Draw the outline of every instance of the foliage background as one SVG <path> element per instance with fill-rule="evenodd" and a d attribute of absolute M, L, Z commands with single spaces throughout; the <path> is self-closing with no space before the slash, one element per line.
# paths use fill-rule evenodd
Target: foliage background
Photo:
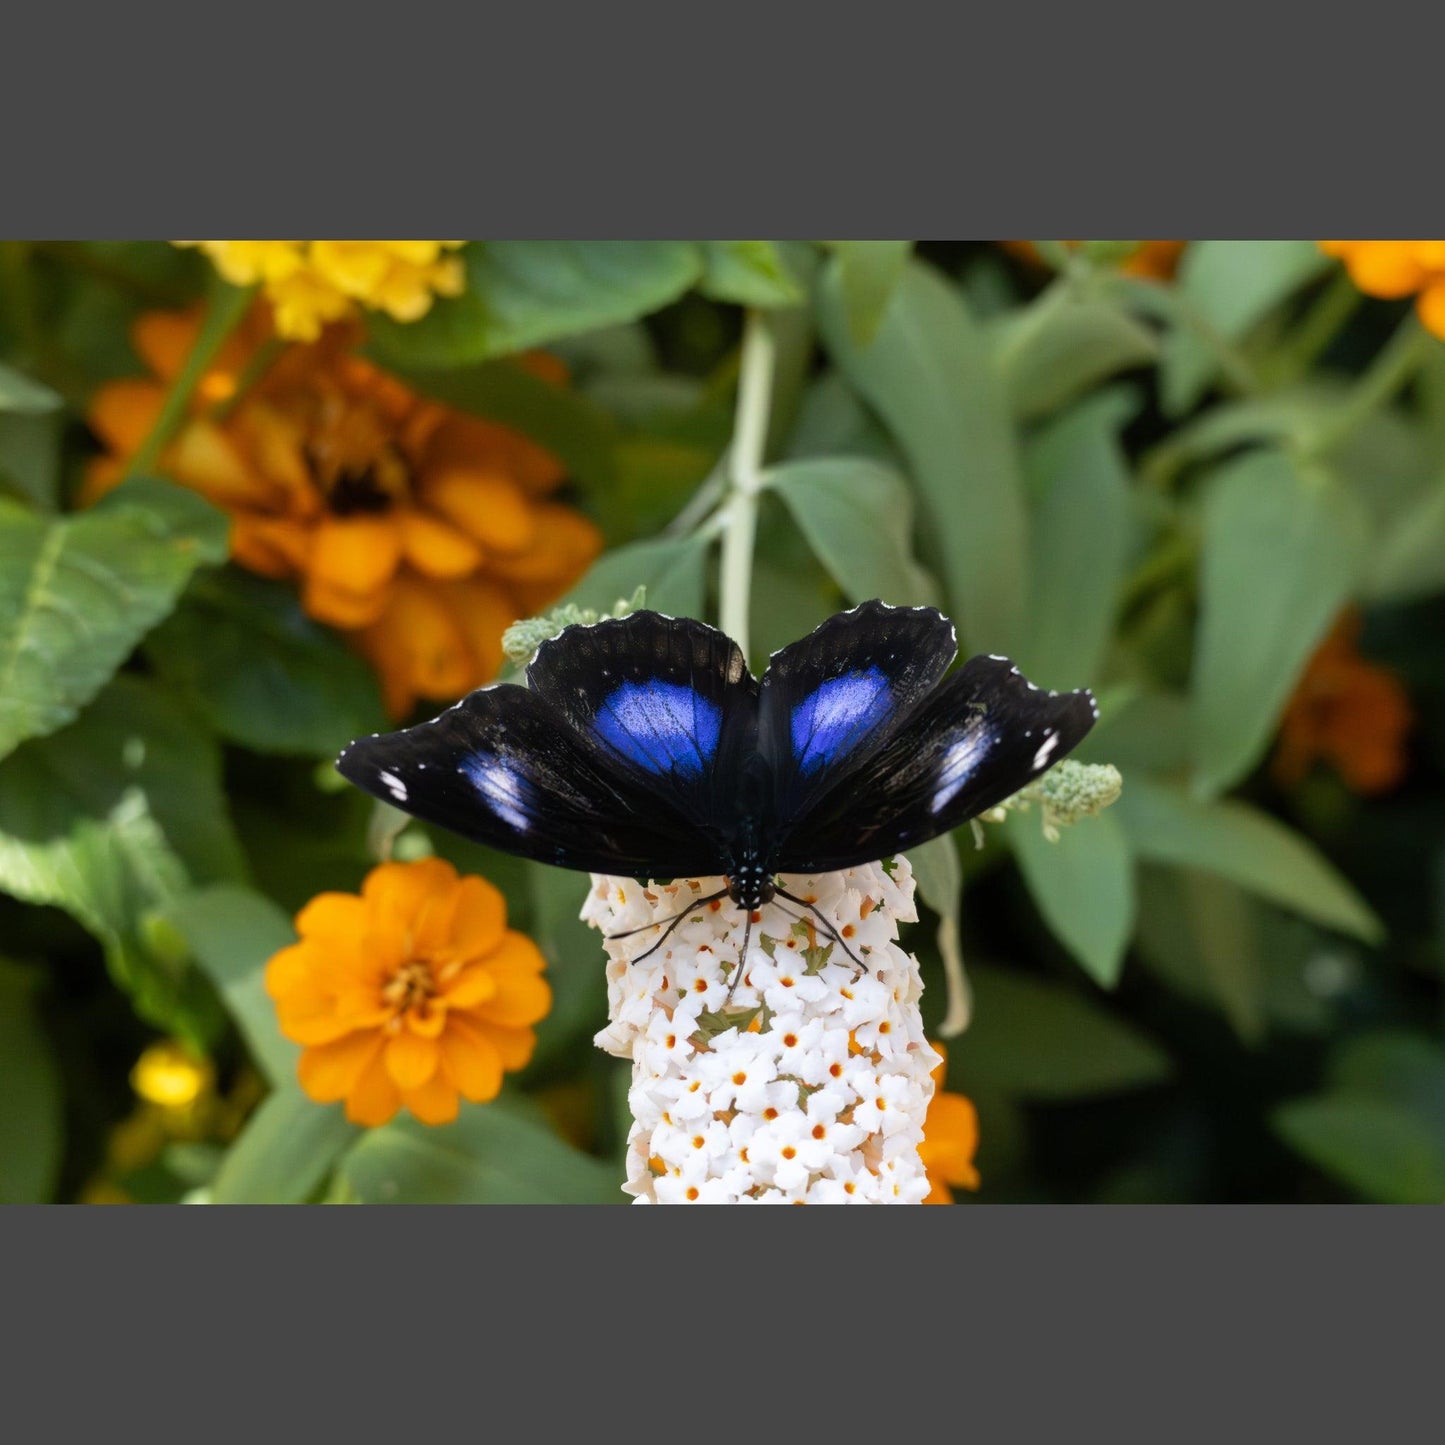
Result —
<path fill-rule="evenodd" d="M 1445 1198 L 1445 1055 L 1442 1051 L 1441 592 L 1445 585 L 1445 345 L 1419 327 L 1408 300 L 1367 300 L 1314 241 L 1191 242 L 1174 276 L 1141 272 L 1132 243 L 1036 243 L 1031 256 L 987 242 L 542 242 L 468 242 L 465 291 L 406 324 L 371 315 L 360 346 L 422 394 L 515 428 L 554 451 L 607 546 L 569 600 L 605 608 L 645 584 L 650 606 L 715 619 L 745 313 L 777 350 L 749 607 L 753 664 L 850 601 L 938 602 L 958 621 L 965 652 L 1006 652 L 1043 686 L 1096 688 L 1104 716 L 1078 756 L 1122 769 L 1122 800 L 1049 844 L 1027 814 L 929 853 L 924 897 L 959 927 L 972 990 L 972 1024 L 949 1048 L 949 1086 L 977 1102 L 984 1201 L 1435 1201 Z M 159 242 L 5 243 L 0 258 L 0 1059 L 0 1199 L 619 1201 L 625 1070 L 589 1042 L 605 1015 L 601 949 L 577 919 L 584 879 L 489 853 L 413 823 L 391 840 L 398 857 L 433 850 L 504 888 L 511 920 L 543 946 L 556 996 L 533 1062 L 498 1099 L 434 1130 L 403 1118 L 365 1133 L 303 1095 L 260 976 L 301 904 L 323 888 L 357 889 L 393 822 L 331 772 L 334 749 L 384 717 L 375 679 L 336 633 L 306 617 L 287 584 L 260 581 L 227 562 L 226 515 L 160 476 L 137 477 L 90 509 L 75 506 L 83 468 L 100 448 L 85 418 L 98 385 L 142 370 L 127 341 L 136 316 L 157 308 L 236 305 L 200 255 Z M 1363 614 L 1362 652 L 1402 681 L 1414 716 L 1399 786 L 1361 798 L 1327 761 L 1284 783 L 1270 761 L 1287 707 L 1333 622 L 1351 604 Z M 909 940 L 926 968 L 925 1017 L 942 1019 L 945 992 L 934 927 L 920 923 Z M 541 346 L 567 363 L 567 387 L 543 385 L 514 359 Z M 172 1103 L 152 1043 L 170 1038 L 190 1054 Z"/>

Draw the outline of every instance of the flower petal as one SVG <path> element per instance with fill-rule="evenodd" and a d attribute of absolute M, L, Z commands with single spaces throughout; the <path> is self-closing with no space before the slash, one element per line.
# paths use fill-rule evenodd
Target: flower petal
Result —
<path fill-rule="evenodd" d="M 467 1019 L 457 1015 L 451 1015 L 441 1041 L 443 1068 L 451 1081 L 470 1102 L 482 1102 L 495 1098 L 500 1091 L 503 1075 L 503 1060 L 489 1035 Z"/>
<path fill-rule="evenodd" d="M 523 1068 L 530 1062 L 536 1044 L 536 1032 L 529 1028 L 520 1029 L 506 1028 L 479 1020 L 474 1014 L 467 1014 L 467 1021 L 476 1023 L 497 1051 L 504 1069 L 514 1072 Z"/>
<path fill-rule="evenodd" d="M 491 953 L 501 942 L 505 933 L 506 903 L 501 891 L 486 879 L 476 876 L 469 876 L 460 880 L 457 891 L 457 907 L 453 919 L 450 943 L 454 957 L 466 960 L 475 959 Z"/>
<path fill-rule="evenodd" d="M 465 576 L 481 565 L 483 554 L 476 542 L 455 527 L 437 518 L 421 512 L 408 511 L 399 516 L 404 556 L 419 571 L 435 578 L 456 578 Z"/>
<path fill-rule="evenodd" d="M 346 1100 L 346 1116 L 354 1123 L 370 1126 L 384 1124 L 397 1112 L 401 1102 L 400 1092 L 392 1080 L 383 1062 L 380 1036 L 377 1036 L 377 1051 L 356 1082 Z"/>
<path fill-rule="evenodd" d="M 319 581 L 348 592 L 366 594 L 384 586 L 392 577 L 400 561 L 402 545 L 400 528 L 391 516 L 361 516 L 339 517 L 333 515 L 324 518 L 315 530 L 310 561 L 311 574 Z"/>
<path fill-rule="evenodd" d="M 278 501 L 278 490 L 251 465 L 224 430 L 208 419 L 197 417 L 187 421 L 165 451 L 162 460 L 163 469 L 178 481 L 193 488 L 228 510 L 269 507 Z"/>
<path fill-rule="evenodd" d="M 441 1052 L 437 1041 L 403 1028 L 388 1038 L 385 1057 L 388 1073 L 399 1088 L 404 1090 L 419 1089 L 436 1071 L 440 1063 Z"/>
<path fill-rule="evenodd" d="M 455 1121 L 459 1112 L 459 1100 L 457 1088 L 439 1071 L 423 1085 L 403 1092 L 402 1101 L 421 1122 L 430 1125 L 442 1125 Z"/>
<path fill-rule="evenodd" d="M 301 937 L 334 949 L 353 949 L 365 935 L 367 924 L 367 906 L 357 895 L 328 890 L 313 897 L 296 915 L 295 926 Z"/>
<path fill-rule="evenodd" d="M 361 896 L 369 910 L 375 910 L 379 905 L 395 909 L 411 922 L 416 920 L 426 905 L 439 895 L 446 894 L 457 886 L 458 876 L 455 867 L 445 860 L 436 856 L 409 862 L 386 862 L 373 868 L 363 884 Z"/>
<path fill-rule="evenodd" d="M 380 674 L 389 707 L 395 715 L 406 709 L 417 696 L 453 699 L 481 681 L 476 676 L 475 663 L 461 625 L 440 589 L 448 584 L 425 582 L 408 573 L 397 577 L 385 610 L 358 640 Z"/>
<path fill-rule="evenodd" d="M 483 962 L 469 966 L 443 984 L 443 995 L 449 1008 L 471 1009 L 492 1000 L 498 992 L 499 985 Z"/>
<path fill-rule="evenodd" d="M 378 1061 L 383 1040 L 377 1032 L 357 1032 L 330 1043 L 305 1049 L 298 1064 L 298 1078 L 305 1092 L 317 1102 L 333 1102 L 351 1094 L 372 1065 Z"/>
<path fill-rule="evenodd" d="M 536 522 L 526 497 L 513 479 L 505 472 L 453 465 L 424 477 L 421 489 L 425 504 L 492 552 L 516 553 L 528 548 L 536 534 Z"/>
<path fill-rule="evenodd" d="M 97 389 L 91 400 L 87 416 L 88 424 L 113 450 L 126 455 L 134 454 L 148 435 L 164 404 L 165 389 L 148 380 L 126 379 L 109 383 Z"/>

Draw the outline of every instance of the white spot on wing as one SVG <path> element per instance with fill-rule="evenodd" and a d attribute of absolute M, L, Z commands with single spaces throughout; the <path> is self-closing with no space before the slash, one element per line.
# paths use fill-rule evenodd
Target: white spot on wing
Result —
<path fill-rule="evenodd" d="M 1049 759 L 1058 742 L 1058 733 L 1049 733 L 1034 755 L 1032 766 L 1035 771 L 1039 771 L 1046 767 Z"/>
<path fill-rule="evenodd" d="M 408 791 L 404 782 L 394 774 L 383 770 L 378 774 L 381 781 L 392 795 L 399 802 L 405 802 L 408 796 Z"/>

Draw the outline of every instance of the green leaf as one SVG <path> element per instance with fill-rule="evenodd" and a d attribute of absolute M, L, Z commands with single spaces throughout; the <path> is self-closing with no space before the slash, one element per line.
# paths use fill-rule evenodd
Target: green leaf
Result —
<path fill-rule="evenodd" d="M 1117 433 L 1135 410 L 1135 402 L 1120 391 L 1109 391 L 1083 402 L 1033 436 L 1024 455 L 1031 491 L 1031 582 L 1026 643 L 1019 650 L 1019 660 L 1028 675 L 1055 689 L 1097 684 L 1110 639 L 1130 551 L 1131 533 L 1130 478 Z"/>
<path fill-rule="evenodd" d="M 937 604 L 938 598 L 930 579 L 912 556 L 913 501 L 905 480 L 890 468 L 863 458 L 839 457 L 789 463 L 767 472 L 764 483 L 783 498 L 807 542 L 849 600 L 856 603 L 876 597 L 897 605 Z"/>
<path fill-rule="evenodd" d="M 1060 830 L 1057 842 L 1050 842 L 1044 835 L 1036 811 L 1010 814 L 1005 826 L 1029 891 L 1052 932 L 1099 985 L 1111 989 L 1118 981 L 1135 918 L 1134 866 L 1124 829 L 1109 811 Z"/>
<path fill-rule="evenodd" d="M 955 617 L 971 651 L 1007 652 L 1020 642 L 1028 587 L 1027 526 L 1020 464 L 1011 419 L 984 328 L 970 312 L 959 290 L 932 268 L 916 260 L 907 266 L 871 345 L 861 349 L 850 337 L 837 260 L 827 270 L 817 296 L 820 329 L 837 364 L 883 419 L 906 454 L 920 500 L 924 535 L 934 540 Z"/>
<path fill-rule="evenodd" d="M 532 924 L 530 931 L 547 960 L 546 977 L 553 990 L 553 1008 L 536 1026 L 537 1040 L 535 1063 L 544 1070 L 564 1060 L 568 1066 L 592 1047 L 591 1037 L 607 1020 L 606 956 L 600 933 L 582 921 L 579 915 L 590 885 L 586 875 L 537 863 L 525 864 L 527 899 L 531 906 Z"/>
<path fill-rule="evenodd" d="M 1240 340 L 1277 306 L 1312 279 L 1324 274 L 1333 262 L 1310 240 L 1208 240 L 1192 242 L 1186 249 L 1176 279 L 1182 298 L 1205 323 L 1226 340 Z M 1180 328 L 1166 339 L 1160 369 L 1164 411 L 1170 416 L 1179 416 L 1196 405 L 1218 373 L 1214 353 L 1194 331 Z"/>
<path fill-rule="evenodd" d="M 181 489 L 153 483 L 119 489 L 103 506 L 69 518 L 42 518 L 13 503 L 0 501 L 0 758 L 26 738 L 43 736 L 72 721 L 124 661 L 138 640 L 170 610 L 196 566 L 224 557 L 225 518 L 196 496 L 185 502 L 187 522 L 177 531 L 180 509 L 161 511 Z"/>
<path fill-rule="evenodd" d="M 169 903 L 165 917 L 179 931 L 199 967 L 213 983 L 247 1043 L 252 1056 L 269 1081 L 280 1089 L 295 1080 L 300 1048 L 280 1033 L 274 1003 L 264 989 L 264 967 L 274 954 L 297 940 L 291 920 L 270 900 L 245 888 L 220 885 L 192 892 Z"/>
<path fill-rule="evenodd" d="M 1395 1102 L 1365 1095 L 1340 1094 L 1295 1100 L 1279 1106 L 1271 1115 L 1275 1129 L 1294 1149 L 1368 1199 L 1381 1203 L 1445 1204 L 1445 1143 L 1438 1128 Z"/>
<path fill-rule="evenodd" d="M 0 768 L 0 888 L 26 902 L 55 905 L 67 911 L 103 943 L 112 975 L 131 995 L 141 1016 L 203 1045 L 217 1020 L 213 995 L 184 959 L 148 928 L 152 915 L 194 884 L 234 879 L 245 867 L 228 819 L 217 747 L 159 687 L 123 675 L 69 728 L 23 745 Z"/>
<path fill-rule="evenodd" d="M 866 348 L 875 336 L 910 258 L 913 242 L 905 240 L 851 240 L 833 242 L 838 261 L 840 293 L 850 340 L 857 348 Z"/>
<path fill-rule="evenodd" d="M 1204 507 L 1200 592 L 1201 614 L 1192 679 L 1192 733 L 1197 789 L 1204 797 L 1223 791 L 1249 772 L 1261 757 L 1304 664 L 1349 595 L 1359 571 L 1363 526 L 1351 499 L 1324 478 L 1303 478 L 1284 452 L 1254 451 L 1220 469 L 1214 477 Z"/>
<path fill-rule="evenodd" d="M 1235 801 L 1202 802 L 1179 789 L 1133 775 L 1113 811 L 1123 825 L 1137 857 L 1195 868 L 1217 875 L 1319 923 L 1372 943 L 1383 937 L 1383 925 L 1350 884 L 1301 836 L 1249 805 Z"/>
<path fill-rule="evenodd" d="M 148 636 L 145 654 L 164 680 L 192 702 L 221 737 L 259 752 L 330 756 L 352 738 L 383 729 L 387 724 L 374 671 L 331 630 L 307 618 L 292 587 L 230 568 L 196 578 L 174 613 Z"/>
<path fill-rule="evenodd" d="M 398 366 L 443 368 L 464 365 L 537 346 L 570 334 L 637 319 L 676 299 L 700 278 L 703 256 L 695 243 L 682 241 L 539 241 L 475 241 L 465 248 L 466 290 L 458 297 L 438 300 L 421 320 L 400 324 L 378 313 L 367 320 L 374 350 L 387 362 Z"/>
<path fill-rule="evenodd" d="M 319 1105 L 291 1084 L 278 1089 L 261 1104 L 227 1152 L 211 1188 L 211 1202 L 218 1204 L 279 1204 L 304 1202 L 316 1192 L 341 1154 L 363 1131 L 346 1119 L 341 1104 Z"/>
<path fill-rule="evenodd" d="M 803 290 L 789 269 L 775 242 L 762 240 L 702 241 L 703 272 L 699 285 L 703 293 L 714 299 L 748 306 L 769 308 L 796 305 L 804 299 Z"/>
<path fill-rule="evenodd" d="M 53 1198 L 61 1163 L 63 1132 L 61 1082 L 46 1036 L 34 1004 L 33 993 L 37 976 L 0 958 L 0 1059 L 4 1059 L 4 1086 L 0 1090 L 0 1204 L 47 1203 Z"/>
<path fill-rule="evenodd" d="M 945 1014 L 936 1027 L 943 1038 L 953 1037 L 967 1028 L 972 1013 L 972 994 L 962 957 L 960 920 L 962 893 L 962 872 L 954 835 L 948 832 L 909 850 L 908 857 L 913 870 L 919 896 L 940 917 L 936 940 L 944 970 L 947 991 Z"/>
<path fill-rule="evenodd" d="M 453 1124 L 429 1128 L 406 1116 L 369 1133 L 347 1154 L 341 1169 L 356 1194 L 366 1203 L 622 1203 L 621 1181 L 613 1167 L 582 1153 L 556 1136 L 542 1121 L 500 1103 L 463 1107 L 461 1117 Z"/>
<path fill-rule="evenodd" d="M 1081 761 L 1114 763 L 1127 777 L 1140 770 L 1158 773 L 1182 773 L 1187 767 L 1189 755 L 1188 702 L 1182 695 L 1158 691 L 1130 691 L 1114 700 L 1106 694 L 1100 698 L 1101 717 L 1074 755 Z"/>
<path fill-rule="evenodd" d="M 0 362 L 0 478 L 7 478 L 21 494 L 42 508 L 51 509 L 57 504 L 62 397 Z"/>
<path fill-rule="evenodd" d="M 694 535 L 677 539 L 657 539 L 632 543 L 603 554 L 558 606 L 568 603 L 610 612 L 619 600 L 630 598 L 639 584 L 646 587 L 646 606 L 676 616 L 700 616 L 705 606 L 709 542 Z"/>
<path fill-rule="evenodd" d="M 1419 600 L 1445 589 L 1445 476 L 1426 488 L 1398 517 L 1394 518 L 1370 552 L 1361 597 L 1368 602 L 1394 602 Z"/>
<path fill-rule="evenodd" d="M 1009 312 L 996 338 L 997 364 L 1016 416 L 1024 420 L 1047 415 L 1078 397 L 1109 376 L 1153 362 L 1160 350 L 1155 335 L 1119 305 L 1082 294 L 1077 286 L 1066 280 L 1056 283 L 1025 308 Z"/>
<path fill-rule="evenodd" d="M 970 971 L 975 993 L 974 1019 L 964 1040 L 950 1053 L 950 1071 L 968 1090 L 971 1079 L 1030 1099 L 1051 1100 L 1140 1088 L 1166 1079 L 1172 1070 L 1168 1057 L 1155 1043 L 1092 1004 L 1077 991 L 992 968 L 974 966 Z"/>
<path fill-rule="evenodd" d="M 568 386 L 558 386 L 535 375 L 509 358 L 454 370 L 409 369 L 399 372 L 417 391 L 458 410 L 507 426 L 545 447 L 561 460 L 571 477 L 596 490 L 612 485 L 616 479 L 619 430 L 611 415 L 588 396 Z"/>

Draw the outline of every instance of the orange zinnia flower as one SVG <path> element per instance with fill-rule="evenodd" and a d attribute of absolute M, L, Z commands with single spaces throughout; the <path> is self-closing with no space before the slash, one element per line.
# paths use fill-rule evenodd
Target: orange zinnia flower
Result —
<path fill-rule="evenodd" d="M 1392 672 L 1363 658 L 1355 647 L 1363 625 L 1359 614 L 1351 608 L 1343 613 L 1309 662 L 1283 716 L 1271 772 L 1281 786 L 1290 787 L 1302 782 L 1317 759 L 1331 763 L 1349 789 L 1362 796 L 1386 792 L 1400 783 L 1407 766 L 1405 739 L 1413 722 L 1413 712 L 1405 690 Z"/>
<path fill-rule="evenodd" d="M 256 311 L 229 341 L 198 389 L 192 411 L 160 458 L 159 470 L 225 508 L 232 517 L 231 548 L 235 561 L 265 576 L 298 579 L 305 610 L 318 620 L 348 631 L 379 672 L 390 711 L 401 717 L 420 697 L 449 700 L 489 680 L 502 664 L 501 633 L 512 621 L 542 609 L 579 577 L 602 546 L 597 529 L 577 512 L 548 498 L 564 478 L 561 464 L 549 453 L 515 432 L 430 402 L 348 350 L 354 331 L 336 326 L 314 345 L 287 346 L 236 401 L 244 372 L 270 333 L 263 311 Z M 92 402 L 90 424 L 112 451 L 90 465 L 81 500 L 92 501 L 118 483 L 152 426 L 199 330 L 196 314 L 152 313 L 137 321 L 133 342 L 157 378 L 120 380 L 100 388 Z M 535 355 L 518 362 L 558 382 L 560 363 Z"/>
<path fill-rule="evenodd" d="M 1322 250 L 1343 260 L 1352 280 L 1360 290 L 1370 296 L 1393 299 L 1418 293 L 1416 307 L 1422 322 L 1435 336 L 1445 339 L 1445 241 L 1334 240 L 1318 242 Z"/>
<path fill-rule="evenodd" d="M 534 1024 L 547 1014 L 551 1000 L 541 953 L 529 937 L 505 927 L 505 902 L 499 890 L 479 876 L 462 877 L 444 860 L 430 858 L 415 862 L 381 864 L 367 876 L 360 895 L 323 892 L 296 915 L 299 942 L 279 951 L 268 963 L 264 982 L 276 1005 L 282 1034 L 305 1046 L 297 1071 L 302 1087 L 318 1103 L 345 1100 L 347 1117 L 361 1125 L 382 1125 L 404 1106 L 425 1123 L 440 1124 L 456 1119 L 460 1096 L 477 1103 L 497 1097 L 505 1071 L 519 1070 L 529 1061 L 535 1044 Z"/>
<path fill-rule="evenodd" d="M 919 1151 L 931 1188 L 923 1204 L 951 1204 L 954 1198 L 951 1186 L 977 1190 L 981 1182 L 973 1160 L 978 1144 L 978 1124 L 975 1106 L 965 1095 L 943 1092 L 946 1070 L 946 1053 L 943 1044 L 933 1043 L 933 1047 L 943 1058 L 933 1072 L 934 1092 L 925 1118 L 924 1135 Z"/>

